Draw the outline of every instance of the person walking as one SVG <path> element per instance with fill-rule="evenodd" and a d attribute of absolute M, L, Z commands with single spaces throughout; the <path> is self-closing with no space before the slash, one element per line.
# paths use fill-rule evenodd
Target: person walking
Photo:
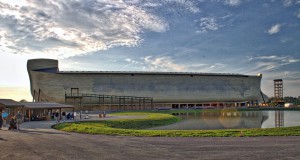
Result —
<path fill-rule="evenodd" d="M 16 117 L 17 123 L 17 130 L 20 130 L 20 126 L 22 122 L 22 115 L 20 111 L 18 111 L 15 117 Z"/>
<path fill-rule="evenodd" d="M 3 122 L 3 118 L 1 113 L 0 115 L 0 131 L 2 128 Z"/>
<path fill-rule="evenodd" d="M 3 122 L 3 126 L 6 127 L 7 120 L 8 114 L 4 109 L 2 113 Z"/>
<path fill-rule="evenodd" d="M 75 111 L 73 114 L 73 119 L 75 122 L 77 114 Z"/>
<path fill-rule="evenodd" d="M 66 112 L 63 111 L 62 114 L 62 119 L 64 123 L 66 119 Z"/>
<path fill-rule="evenodd" d="M 54 115 L 56 122 L 57 123 L 59 123 L 59 112 L 57 110 Z"/>

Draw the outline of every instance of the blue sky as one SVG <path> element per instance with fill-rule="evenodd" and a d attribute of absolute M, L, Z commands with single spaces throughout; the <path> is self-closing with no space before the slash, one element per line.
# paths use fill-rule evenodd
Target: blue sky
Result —
<path fill-rule="evenodd" d="M 283 78 L 284 82 L 284 96 L 300 96 L 300 0 L 149 0 L 70 0 L 60 1 L 46 0 L 42 1 L 38 0 L 0 0 L 0 51 L 1 55 L 0 66 L 0 98 L 24 99 L 31 100 L 29 89 L 29 81 L 26 68 L 26 61 L 31 58 L 52 58 L 59 59 L 60 70 L 78 70 L 141 71 L 195 72 L 234 73 L 254 75 L 263 73 L 262 90 L 269 96 L 273 96 L 273 79 Z"/>

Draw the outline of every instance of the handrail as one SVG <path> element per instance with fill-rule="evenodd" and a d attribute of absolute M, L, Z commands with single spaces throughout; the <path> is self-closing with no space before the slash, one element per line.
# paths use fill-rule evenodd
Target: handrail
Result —
<path fill-rule="evenodd" d="M 68 97 L 66 98 L 71 97 L 69 98 L 78 97 L 82 97 L 80 98 L 87 97 L 103 98 L 110 98 L 125 99 L 143 100 L 148 100 L 153 101 L 153 98 L 151 97 L 145 97 L 129 96 L 124 96 L 110 95 L 94 94 L 77 93 L 65 93 L 65 97 Z"/>

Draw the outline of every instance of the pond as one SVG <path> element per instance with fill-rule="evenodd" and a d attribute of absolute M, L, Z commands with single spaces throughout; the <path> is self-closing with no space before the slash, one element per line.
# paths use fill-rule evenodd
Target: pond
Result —
<path fill-rule="evenodd" d="M 177 123 L 165 126 L 156 127 L 150 129 L 155 130 L 207 130 L 228 129 L 251 128 L 270 128 L 281 127 L 300 126 L 300 111 L 213 111 L 193 112 L 183 111 L 182 113 L 172 114 L 183 118 L 183 120 Z"/>

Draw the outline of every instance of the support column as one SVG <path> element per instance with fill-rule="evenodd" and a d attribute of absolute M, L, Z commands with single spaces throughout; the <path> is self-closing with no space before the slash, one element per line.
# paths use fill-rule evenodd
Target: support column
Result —
<path fill-rule="evenodd" d="M 61 116 L 61 109 L 62 111 L 61 107 L 59 110 L 60 116 L 59 115 L 60 119 L 60 121 L 62 117 Z"/>
<path fill-rule="evenodd" d="M 75 111 L 74 107 L 75 107 L 74 105 L 72 112 L 73 110 L 73 115 L 72 113 L 73 117 L 73 120 L 75 120 L 75 118 L 74 111 L 75 113 L 74 109 Z"/>
<path fill-rule="evenodd" d="M 120 110 L 120 105 L 121 101 L 120 103 L 120 97 L 119 99 L 118 110 Z"/>
<path fill-rule="evenodd" d="M 111 95 L 110 100 L 110 104 L 111 110 L 113 110 L 112 105 L 113 101 L 113 97 Z"/>
<path fill-rule="evenodd" d="M 153 110 L 153 100 L 151 98 L 151 110 Z"/>
<path fill-rule="evenodd" d="M 28 117 L 29 115 L 29 121 L 31 121 L 31 111 L 29 107 L 29 112 Z"/>
<path fill-rule="evenodd" d="M 139 98 L 139 110 L 141 110 L 141 100 Z"/>
<path fill-rule="evenodd" d="M 40 100 L 40 96 L 41 90 L 39 88 L 38 97 L 38 103 Z"/>
<path fill-rule="evenodd" d="M 34 89 L 33 97 L 33 101 L 31 102 L 35 102 L 35 98 L 36 94 L 35 96 L 36 93 Z"/>
<path fill-rule="evenodd" d="M 131 110 L 133 110 L 133 97 L 131 97 Z"/>

